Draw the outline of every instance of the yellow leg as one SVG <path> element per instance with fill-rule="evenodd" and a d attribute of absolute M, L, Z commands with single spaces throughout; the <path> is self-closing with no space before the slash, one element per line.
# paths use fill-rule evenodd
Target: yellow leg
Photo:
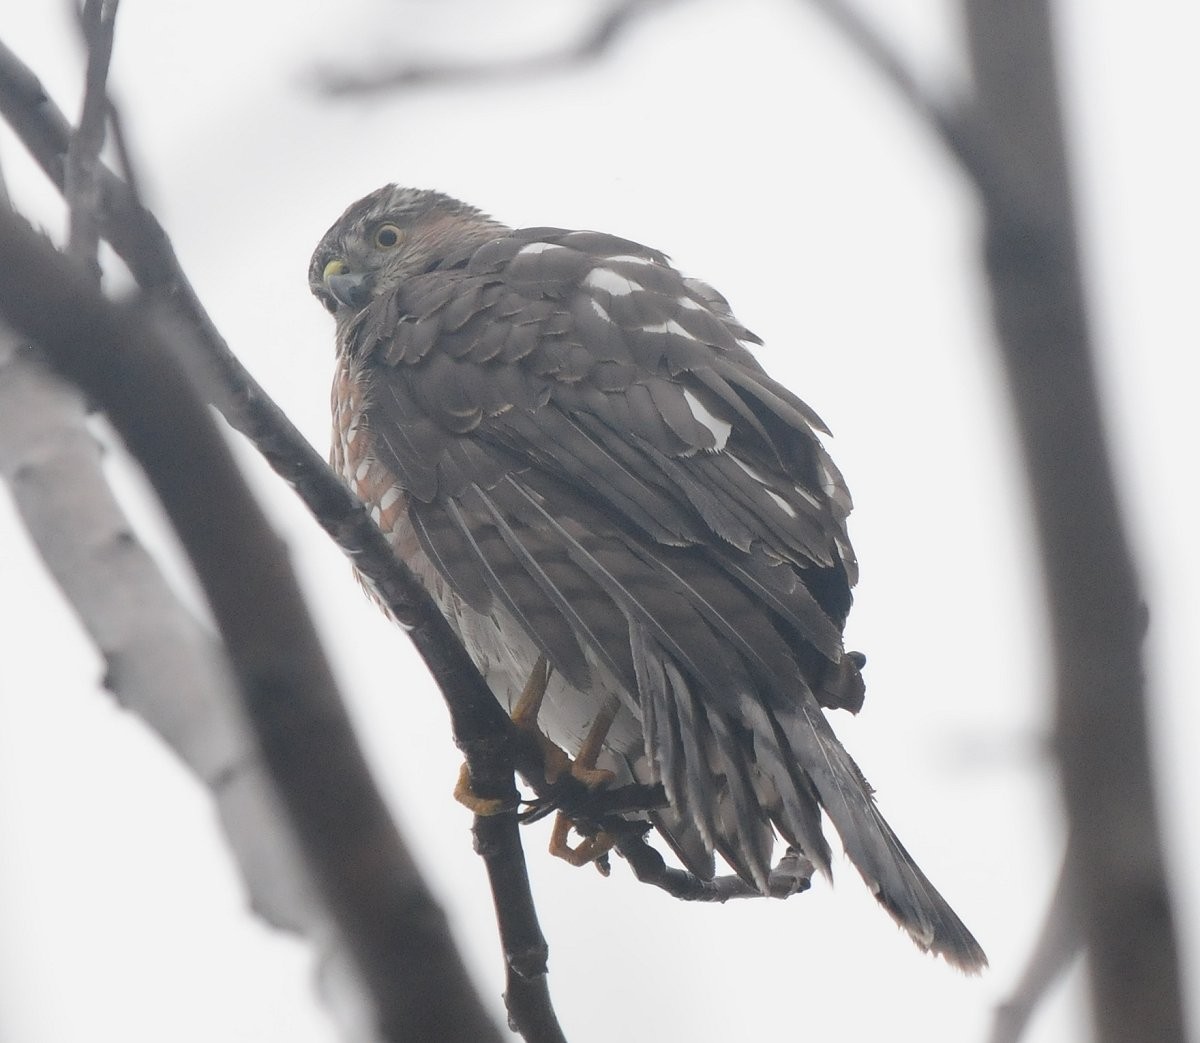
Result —
<path fill-rule="evenodd" d="M 595 767 L 597 759 L 603 747 L 603 743 L 614 720 L 619 706 L 617 699 L 611 696 L 594 720 L 584 741 L 571 766 L 571 774 L 590 789 L 594 789 L 611 782 L 615 775 L 610 771 Z"/>
<path fill-rule="evenodd" d="M 551 670 L 544 656 L 539 656 L 523 691 L 511 713 L 511 718 L 518 727 L 526 727 L 536 723 L 548 685 Z"/>
<path fill-rule="evenodd" d="M 549 784 L 555 782 L 572 765 L 566 753 L 545 735 L 538 726 L 538 719 L 549 681 L 551 669 L 544 656 L 539 656 L 528 681 L 511 714 L 514 724 L 521 730 L 531 734 L 538 744 L 542 755 L 544 777 Z"/>

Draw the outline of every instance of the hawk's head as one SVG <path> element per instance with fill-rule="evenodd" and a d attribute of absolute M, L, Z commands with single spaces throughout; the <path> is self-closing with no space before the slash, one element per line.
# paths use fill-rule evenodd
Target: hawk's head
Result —
<path fill-rule="evenodd" d="M 331 313 L 339 316 L 356 314 L 375 296 L 390 291 L 404 279 L 454 261 L 489 240 L 509 230 L 474 207 L 437 192 L 388 185 L 353 203 L 323 237 L 312 257 L 309 272 L 309 288 Z"/>

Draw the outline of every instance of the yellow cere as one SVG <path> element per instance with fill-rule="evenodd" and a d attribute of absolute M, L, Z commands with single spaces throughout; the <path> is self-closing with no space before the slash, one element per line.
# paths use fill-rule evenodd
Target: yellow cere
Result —
<path fill-rule="evenodd" d="M 345 261 L 338 259 L 333 259 L 327 263 L 323 271 L 323 279 L 326 280 L 332 276 L 342 274 L 348 269 Z"/>

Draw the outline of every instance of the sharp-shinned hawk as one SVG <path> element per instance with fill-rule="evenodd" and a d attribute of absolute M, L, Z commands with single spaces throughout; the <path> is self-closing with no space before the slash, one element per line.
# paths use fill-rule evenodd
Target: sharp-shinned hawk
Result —
<path fill-rule="evenodd" d="M 597 716 L 616 708 L 598 763 L 621 782 L 662 783 L 670 805 L 648 815 L 688 869 L 711 879 L 716 851 L 742 878 L 765 892 L 777 834 L 828 876 L 832 856 L 822 830 L 823 809 L 871 891 L 917 944 L 970 972 L 987 963 L 980 946 L 917 866 L 877 809 L 868 783 L 830 728 L 825 709 L 858 710 L 864 700 L 859 657 L 841 642 L 857 568 L 846 527 L 851 497 L 819 438 L 827 430 L 814 411 L 765 373 L 750 349 L 759 343 L 712 288 L 677 271 L 662 253 L 611 235 L 544 227 L 514 230 L 440 193 L 387 186 L 351 205 L 318 245 L 309 270 L 311 290 L 336 319 L 333 464 L 435 599 L 501 702 L 510 709 L 541 661 L 551 667 L 538 723 L 554 742 L 575 754 Z"/>

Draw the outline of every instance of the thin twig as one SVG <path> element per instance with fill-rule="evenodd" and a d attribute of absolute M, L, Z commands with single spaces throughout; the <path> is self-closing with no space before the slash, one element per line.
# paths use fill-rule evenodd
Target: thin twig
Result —
<path fill-rule="evenodd" d="M 68 254 L 91 271 L 98 283 L 101 276 L 98 258 L 99 232 L 98 217 L 100 198 L 97 170 L 99 155 L 104 143 L 108 109 L 107 80 L 113 45 L 118 0 L 86 0 L 78 16 L 87 51 L 87 58 L 83 100 L 77 128 L 71 137 L 65 164 L 65 191 L 70 219 Z"/>
<path fill-rule="evenodd" d="M 1058 980 L 1081 950 L 1083 938 L 1078 912 L 1075 906 L 1070 864 L 1071 854 L 1068 843 L 1053 896 L 1050 901 L 1039 936 L 1020 979 L 1013 991 L 996 1009 L 989 1043 L 1019 1043 L 1035 1011 L 1053 984 Z"/>
<path fill-rule="evenodd" d="M 12 214 L 0 214 L 0 255 L 10 260 L 0 268 L 0 307 L 13 327 L 38 345 L 103 408 L 153 484 L 196 569 L 234 667 L 254 731 L 327 907 L 345 939 L 373 1002 L 380 1036 L 388 1040 L 499 1041 L 501 1037 L 479 1002 L 448 932 L 445 916 L 422 881 L 372 781 L 287 560 L 287 549 L 270 527 L 240 475 L 229 450 L 189 382 L 175 350 L 136 310 L 108 303 L 77 269 Z"/>
<path fill-rule="evenodd" d="M 144 209 L 141 183 L 133 157 L 133 153 L 125 130 L 124 121 L 120 108 L 110 96 L 108 100 L 108 120 L 114 146 L 117 154 L 120 176 L 128 189 L 135 211 Z"/>
<path fill-rule="evenodd" d="M 659 888 L 678 900 L 705 903 L 723 903 L 733 899 L 763 898 L 758 890 L 737 876 L 727 875 L 705 880 L 685 870 L 667 866 L 661 854 L 645 841 L 642 831 L 626 823 L 626 827 L 618 836 L 616 848 L 629 864 L 639 882 Z M 769 876 L 769 897 L 785 899 L 809 889 L 814 866 L 798 852 L 788 851 Z"/>
<path fill-rule="evenodd" d="M 555 50 L 518 58 L 473 62 L 421 63 L 414 61 L 368 73 L 339 69 L 324 70 L 316 75 L 319 89 L 332 96 L 357 95 L 408 88 L 523 79 L 580 67 L 603 57 L 622 33 L 637 20 L 678 0 L 622 0 L 614 4 L 575 40 Z"/>
<path fill-rule="evenodd" d="M 803 0 L 821 12 L 846 41 L 892 87 L 896 94 L 933 133 L 972 178 L 978 181 L 989 177 L 980 141 L 967 115 L 968 111 L 964 105 L 952 106 L 941 102 L 922 84 L 917 76 L 883 34 L 850 3 L 845 0 Z"/>

